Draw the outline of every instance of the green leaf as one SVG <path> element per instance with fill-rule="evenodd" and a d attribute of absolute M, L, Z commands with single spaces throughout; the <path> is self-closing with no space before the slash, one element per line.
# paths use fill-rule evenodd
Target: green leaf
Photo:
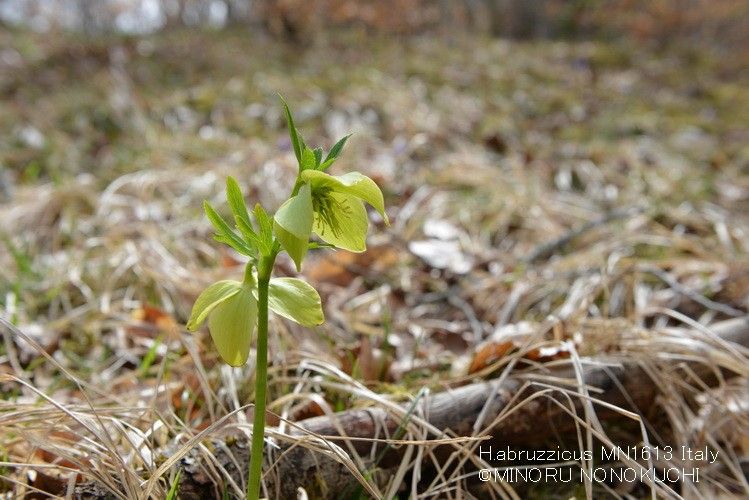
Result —
<path fill-rule="evenodd" d="M 321 249 L 334 249 L 335 247 L 336 246 L 326 243 L 314 242 L 314 241 L 309 243 L 308 249 L 310 250 Z"/>
<path fill-rule="evenodd" d="M 304 184 L 300 189 L 297 195 L 292 197 L 283 204 L 276 213 L 274 219 L 274 233 L 283 247 L 294 261 L 298 270 L 300 270 L 302 261 L 307 251 L 313 222 L 313 210 L 310 184 Z"/>
<path fill-rule="evenodd" d="M 362 201 L 355 196 L 339 193 L 331 192 L 326 195 L 331 199 L 334 210 L 330 216 L 324 217 L 319 213 L 315 213 L 313 231 L 324 241 L 336 247 L 354 252 L 362 252 L 366 250 L 366 238 L 369 222 L 366 210 Z"/>
<path fill-rule="evenodd" d="M 193 306 L 190 318 L 187 324 L 187 329 L 191 331 L 195 331 L 215 307 L 222 302 L 239 293 L 242 286 L 240 282 L 232 280 L 223 280 L 212 284 L 201 293 L 196 300 Z"/>
<path fill-rule="evenodd" d="M 300 138 L 296 129 L 291 112 L 284 98 L 279 93 L 279 97 L 283 105 L 290 137 L 295 155 L 300 165 L 302 162 L 302 147 L 303 142 Z"/>
<path fill-rule="evenodd" d="M 138 368 L 138 372 L 141 377 L 145 377 L 148 373 L 148 371 L 156 359 L 158 349 L 163 345 L 162 336 L 157 337 L 152 345 L 146 353 L 143 358 Z"/>
<path fill-rule="evenodd" d="M 316 170 L 320 166 L 322 159 L 323 149 L 320 147 L 314 149 L 315 162 L 315 166 Z"/>
<path fill-rule="evenodd" d="M 224 361 L 230 365 L 235 367 L 244 365 L 248 358 L 257 319 L 257 301 L 253 294 L 254 287 L 242 286 L 239 292 L 218 304 L 209 315 L 208 320 L 209 331 L 219 354 Z"/>
<path fill-rule="evenodd" d="M 325 170 L 337 159 L 346 143 L 352 134 L 349 134 L 339 140 L 331 149 L 325 159 L 323 163 L 324 167 L 321 166 L 321 170 Z"/>
<path fill-rule="evenodd" d="M 253 213 L 258 224 L 260 234 L 267 234 L 268 236 L 272 236 L 272 232 L 273 220 L 259 203 L 254 206 Z"/>
<path fill-rule="evenodd" d="M 304 181 L 308 181 L 312 185 L 313 189 L 326 187 L 336 192 L 348 194 L 358 197 L 373 206 L 380 214 L 388 225 L 390 223 L 384 210 L 384 199 L 381 191 L 375 182 L 370 178 L 358 172 L 350 172 L 340 176 L 332 176 L 323 172 L 313 170 L 303 172 L 301 177 Z"/>
<path fill-rule="evenodd" d="M 269 285 L 269 308 L 279 315 L 308 327 L 322 324 L 324 320 L 320 297 L 317 291 L 309 284 L 302 280 L 294 278 L 272 278 Z"/>
<path fill-rule="evenodd" d="M 267 213 L 260 204 L 256 204 L 253 211 L 258 228 L 259 249 L 263 255 L 270 255 L 273 247 L 273 220 Z"/>
<path fill-rule="evenodd" d="M 323 161 L 317 169 L 317 170 L 321 171 L 325 171 L 326 170 L 335 162 L 334 158 Z"/>
<path fill-rule="evenodd" d="M 179 488 L 181 473 L 182 469 L 178 469 L 173 482 L 166 496 L 166 500 L 176 500 Z"/>
<path fill-rule="evenodd" d="M 300 166 L 302 171 L 310 169 L 314 169 L 316 166 L 315 152 L 305 146 L 302 153 L 301 161 Z"/>
<path fill-rule="evenodd" d="M 251 223 L 245 201 L 240 188 L 236 180 L 232 176 L 228 177 L 226 182 L 227 200 L 234 216 L 235 220 L 237 226 L 243 234 L 251 236 L 256 234 Z"/>
<path fill-rule="evenodd" d="M 217 234 L 212 238 L 217 242 L 225 244 L 230 247 L 234 249 L 239 253 L 253 258 L 256 258 L 255 252 L 251 248 L 251 247 L 244 242 L 241 246 L 237 245 L 236 241 L 234 237 L 229 237 L 222 235 Z"/>
<path fill-rule="evenodd" d="M 208 202 L 204 201 L 203 206 L 206 214 L 209 220 L 216 230 L 216 234 L 215 239 L 230 246 L 243 255 L 251 256 L 255 256 L 256 252 L 243 241 L 230 227 Z"/>

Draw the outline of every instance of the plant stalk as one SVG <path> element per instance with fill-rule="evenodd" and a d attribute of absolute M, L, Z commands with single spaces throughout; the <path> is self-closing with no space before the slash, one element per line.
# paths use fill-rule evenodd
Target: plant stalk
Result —
<path fill-rule="evenodd" d="M 260 482 L 261 478 L 264 447 L 264 437 L 267 377 L 268 317 L 268 297 L 269 283 L 276 254 L 261 258 L 258 267 L 258 307 L 257 326 L 258 330 L 256 352 L 255 391 L 255 404 L 251 451 L 248 474 L 247 495 L 247 500 L 258 500 L 260 496 Z"/>

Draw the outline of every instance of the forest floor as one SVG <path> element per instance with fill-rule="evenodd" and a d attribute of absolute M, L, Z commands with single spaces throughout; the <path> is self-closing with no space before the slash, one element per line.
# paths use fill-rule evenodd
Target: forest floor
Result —
<path fill-rule="evenodd" d="M 149 477 L 163 499 L 177 469 L 160 470 L 160 451 L 208 428 L 225 416 L 239 429 L 247 423 L 244 406 L 253 401 L 253 363 L 235 370 L 222 366 L 206 330 L 190 335 L 184 327 L 194 299 L 207 283 L 242 274 L 242 260 L 216 243 L 200 205 L 204 198 L 225 209 L 224 179 L 236 176 L 251 202 L 275 208 L 286 196 L 296 171 L 277 94 L 285 96 L 308 143 L 325 145 L 353 131 L 339 168 L 369 174 L 384 190 L 390 228 L 375 218 L 366 254 L 318 252 L 304 264 L 303 276 L 321 291 L 327 322 L 313 331 L 273 318 L 270 356 L 269 409 L 291 421 L 347 409 L 408 401 L 424 386 L 434 393 L 474 381 L 545 369 L 545 365 L 602 355 L 649 364 L 670 432 L 653 442 L 698 446 L 706 441 L 726 452 L 701 484 L 681 483 L 674 490 L 742 495 L 749 491 L 742 467 L 749 463 L 748 350 L 709 344 L 712 364 L 740 375 L 689 403 L 667 399 L 684 388 L 666 366 L 695 356 L 685 343 L 672 351 L 647 342 L 669 327 L 696 328 L 749 312 L 749 73 L 727 55 L 696 48 L 655 49 L 602 42 L 522 42 L 424 37 L 360 39 L 350 33 L 301 48 L 230 30 L 222 32 L 180 31 L 147 37 L 94 39 L 4 31 L 0 37 L 0 315 L 18 328 L 5 328 L 0 350 L 0 490 L 20 495 L 37 489 L 61 494 L 78 476 L 127 489 L 133 477 Z M 410 466 L 395 476 L 364 475 L 376 493 L 478 494 L 497 485 L 477 485 L 469 470 L 456 466 L 427 487 Z M 558 485 L 510 484 L 523 497 L 558 495 L 626 494 L 612 485 Z M 217 485 L 227 495 L 241 491 L 242 477 L 234 480 Z M 286 259 L 278 265 L 279 274 L 295 275 Z"/>

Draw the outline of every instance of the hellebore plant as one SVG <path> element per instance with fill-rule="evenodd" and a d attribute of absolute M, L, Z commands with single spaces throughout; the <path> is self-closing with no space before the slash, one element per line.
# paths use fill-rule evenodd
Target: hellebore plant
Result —
<path fill-rule="evenodd" d="M 271 278 L 276 256 L 285 250 L 294 262 L 298 272 L 308 250 L 322 247 L 346 249 L 355 252 L 364 252 L 369 223 L 364 201 L 375 208 L 387 223 L 382 193 L 374 181 L 356 171 L 335 177 L 325 172 L 339 156 L 349 136 L 338 141 L 324 157 L 322 148 L 309 149 L 297 130 L 286 102 L 281 98 L 295 155 L 299 165 L 298 175 L 290 197 L 272 217 L 258 204 L 249 212 L 237 181 L 229 176 L 226 183 L 227 197 L 234 219 L 233 226 L 224 220 L 208 202 L 204 202 L 205 213 L 216 230 L 215 238 L 248 258 L 243 281 L 221 280 L 207 287 L 196 300 L 186 328 L 194 332 L 207 318 L 210 334 L 222 359 L 231 366 L 243 366 L 248 359 L 254 332 L 257 325 L 255 389 L 255 410 L 246 498 L 259 499 L 264 436 L 267 371 L 268 310 L 305 326 L 323 324 L 324 318 L 319 295 L 313 287 L 299 278 Z M 309 241 L 314 233 L 322 242 Z"/>

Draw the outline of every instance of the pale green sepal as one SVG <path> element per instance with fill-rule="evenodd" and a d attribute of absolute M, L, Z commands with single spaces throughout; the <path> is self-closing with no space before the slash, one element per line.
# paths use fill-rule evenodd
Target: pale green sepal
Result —
<path fill-rule="evenodd" d="M 384 199 L 381 190 L 372 179 L 358 172 L 351 172 L 338 176 L 333 176 L 317 170 L 309 170 L 302 173 L 301 178 L 312 185 L 313 190 L 320 188 L 328 188 L 335 192 L 350 194 L 359 198 L 368 203 L 379 212 L 387 224 L 390 224 L 384 209 Z"/>
<path fill-rule="evenodd" d="M 327 218 L 315 212 L 313 231 L 324 241 L 336 247 L 358 253 L 366 250 L 366 239 L 369 223 L 368 215 L 362 201 L 355 196 L 331 192 L 326 195 L 331 199 L 332 208 Z"/>
<path fill-rule="evenodd" d="M 277 239 L 281 246 L 288 254 L 294 262 L 296 267 L 297 272 L 301 271 L 301 265 L 308 248 L 308 241 L 299 238 L 287 231 L 276 222 L 274 225 L 274 231 Z"/>
<path fill-rule="evenodd" d="M 302 280 L 294 278 L 272 278 L 269 285 L 269 308 L 279 315 L 308 327 L 319 325 L 324 322 L 324 316 L 321 305 L 321 300 L 317 291 L 309 284 Z"/>
<path fill-rule="evenodd" d="M 244 365 L 248 358 L 250 349 L 257 320 L 257 301 L 253 294 L 253 289 L 248 286 L 242 286 L 240 291 L 236 294 L 218 304 L 209 315 L 208 320 L 209 331 L 219 354 L 224 361 L 230 365 L 236 367 Z"/>
<path fill-rule="evenodd" d="M 202 323 L 209 314 L 217 305 L 238 293 L 243 285 L 240 282 L 232 280 L 223 280 L 212 284 L 205 289 L 197 298 L 193 306 L 190 318 L 187 324 L 187 329 L 194 332 Z"/>
<path fill-rule="evenodd" d="M 307 251 L 313 222 L 313 210 L 311 192 L 309 184 L 304 184 L 300 189 L 297 195 L 286 201 L 275 214 L 274 221 L 274 232 L 278 240 L 296 264 L 297 270 L 301 269 L 302 261 Z"/>

